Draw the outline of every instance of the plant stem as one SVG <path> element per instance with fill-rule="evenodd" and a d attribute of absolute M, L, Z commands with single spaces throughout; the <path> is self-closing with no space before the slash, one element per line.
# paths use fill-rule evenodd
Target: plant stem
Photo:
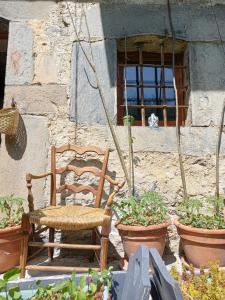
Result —
<path fill-rule="evenodd" d="M 131 125 L 131 121 L 128 110 L 127 88 L 127 46 L 127 40 L 125 35 L 125 63 L 124 82 L 125 83 L 124 90 L 125 102 L 127 123 L 127 127 L 129 154 L 129 176 L 131 183 L 131 185 L 129 191 L 129 196 L 134 195 L 134 177 L 133 158 L 133 149 L 132 142 Z"/>
<path fill-rule="evenodd" d="M 129 145 L 129 149 L 130 165 L 130 172 L 131 188 L 131 193 L 134 197 L 134 169 L 133 152 L 133 143 L 131 127 L 130 121 L 128 124 L 128 133 Z"/>
<path fill-rule="evenodd" d="M 175 76 L 175 34 L 173 26 L 171 12 L 170 2 L 171 1 L 167 0 L 167 4 L 169 21 L 171 31 L 172 35 L 172 44 L 173 70 L 173 81 L 175 93 L 176 109 L 176 132 L 177 146 L 179 162 L 181 177 L 183 189 L 183 195 L 185 201 L 188 197 L 186 183 L 185 173 L 183 163 L 181 145 L 180 131 L 179 118 L 179 106 L 177 90 Z"/>
<path fill-rule="evenodd" d="M 96 71 L 96 67 L 94 63 L 93 57 L 93 53 L 91 43 L 89 27 L 87 23 L 86 17 L 86 13 L 84 11 L 84 15 L 88 34 L 88 40 L 91 52 L 92 59 L 92 63 L 91 61 L 83 47 L 83 46 L 79 38 L 78 33 L 76 29 L 75 23 L 69 6 L 68 1 L 66 1 L 67 8 L 71 19 L 74 30 L 79 46 L 80 46 L 83 53 L 94 74 L 96 82 L 96 87 L 98 90 L 99 94 L 104 110 L 106 117 L 110 130 L 120 161 L 121 165 L 125 175 L 129 190 L 130 189 L 131 189 L 130 179 L 128 173 L 124 159 L 122 153 L 116 134 L 114 129 L 113 124 L 108 112 L 106 104 L 106 100 Z"/>
<path fill-rule="evenodd" d="M 216 190 L 215 195 L 218 199 L 219 197 L 219 159 L 220 153 L 221 141 L 224 124 L 224 120 L 225 102 L 225 98 L 224 100 L 221 113 L 220 123 L 219 127 L 218 138 L 216 148 Z M 215 210 L 217 216 L 219 213 L 219 204 L 217 200 Z"/>
<path fill-rule="evenodd" d="M 177 89 L 176 85 L 175 76 L 173 78 L 174 87 L 175 91 L 176 105 L 176 132 L 177 146 L 178 154 L 180 169 L 181 177 L 183 188 L 183 192 L 184 200 L 186 200 L 188 198 L 187 191 L 185 173 L 183 163 L 181 145 L 180 131 L 179 118 L 178 97 L 177 93 Z"/>

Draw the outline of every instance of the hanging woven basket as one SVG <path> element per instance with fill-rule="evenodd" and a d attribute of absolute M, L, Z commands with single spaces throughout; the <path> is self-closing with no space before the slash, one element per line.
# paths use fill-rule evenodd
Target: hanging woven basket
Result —
<path fill-rule="evenodd" d="M 6 134 L 11 136 L 16 134 L 18 126 L 19 120 L 19 112 L 17 108 L 15 107 L 11 107 L 13 108 L 5 108 L 0 110 L 0 133 Z"/>

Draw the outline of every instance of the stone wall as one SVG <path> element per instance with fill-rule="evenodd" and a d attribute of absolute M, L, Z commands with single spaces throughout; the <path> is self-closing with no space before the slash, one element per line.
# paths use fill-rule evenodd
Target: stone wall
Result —
<path fill-rule="evenodd" d="M 94 84 L 94 78 L 78 46 L 70 16 L 64 1 L 0 1 L 0 16 L 10 21 L 5 96 L 5 106 L 9 105 L 12 97 L 16 99 L 21 115 L 20 128 L 15 139 L 4 138 L 0 147 L 0 167 L 1 195 L 13 193 L 26 197 L 25 172 L 43 173 L 50 168 L 50 145 L 60 145 L 65 143 L 92 144 L 111 148 L 109 172 L 115 171 L 119 178 L 124 177 L 103 111 L 98 92 L 90 86 L 90 82 Z M 203 5 L 206 1 L 174 1 L 172 8 L 176 37 L 188 41 L 188 66 L 190 81 L 189 113 L 191 121 L 190 125 L 182 129 L 182 147 L 187 181 L 188 193 L 193 196 L 201 196 L 213 194 L 215 189 L 215 151 L 219 120 L 224 96 L 225 77 L 224 72 L 225 58 L 219 39 L 215 20 L 209 5 Z M 166 30 L 170 32 L 165 1 L 141 1 L 130 1 L 124 5 L 126 1 L 101 1 L 101 3 L 85 3 L 83 8 L 86 12 L 97 70 L 107 101 L 110 116 L 115 123 L 116 114 L 116 39 L 127 36 L 145 34 L 164 35 Z M 135 182 L 137 192 L 152 190 L 160 191 L 165 197 L 170 214 L 174 216 L 174 206 L 182 197 L 182 189 L 177 156 L 175 128 L 161 128 L 153 131 L 148 128 L 133 127 L 134 144 Z M 88 37 L 83 14 L 82 5 L 70 1 L 70 8 L 85 48 L 90 55 L 87 40 Z M 42 207 L 49 197 L 49 181 L 41 180 L 35 184 L 35 206 Z M 114 126 L 126 161 L 128 154 L 126 128 Z M 218 0 L 215 9 L 223 40 L 225 36 L 224 23 L 225 5 Z M 225 169 L 224 165 L 225 143 L 223 139 L 221 150 L 221 194 L 225 186 Z M 116 246 L 119 240 L 115 239 Z"/>

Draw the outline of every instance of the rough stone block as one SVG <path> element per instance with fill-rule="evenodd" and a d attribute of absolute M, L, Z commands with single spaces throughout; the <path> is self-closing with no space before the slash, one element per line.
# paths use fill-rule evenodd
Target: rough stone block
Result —
<path fill-rule="evenodd" d="M 93 123 L 106 124 L 106 119 L 105 115 L 98 91 L 95 87 L 96 86 L 95 79 L 93 72 L 77 43 L 76 42 L 73 47 L 72 60 L 71 91 L 71 109 L 70 107 L 71 120 L 77 120 L 82 123 Z M 93 53 L 96 69 L 106 102 L 107 108 L 112 119 L 115 117 L 115 99 L 116 91 L 115 87 L 116 77 L 116 63 L 117 55 L 116 40 L 107 40 L 105 41 L 96 42 L 92 44 Z M 88 43 L 82 43 L 82 44 L 90 59 L 91 59 L 90 49 Z"/>
<path fill-rule="evenodd" d="M 2 195 L 6 195 L 14 193 L 15 195 L 19 195 L 25 198 L 27 197 L 26 182 L 25 177 L 27 172 L 38 174 L 45 173 L 47 165 L 47 157 L 49 145 L 48 140 L 48 135 L 47 118 L 39 116 L 22 116 L 16 137 L 11 138 L 2 136 L 3 139 L 0 148 L 0 163 L 1 167 L 0 178 L 0 187 L 1 185 L 0 194 Z M 44 202 L 44 187 L 45 179 L 41 179 L 36 181 L 33 186 L 36 207 L 42 206 Z"/>
<path fill-rule="evenodd" d="M 195 91 L 215 91 L 215 92 L 224 90 L 225 82 L 224 71 L 225 63 L 223 49 L 221 45 L 206 43 L 201 43 L 197 44 L 191 44 L 189 47 L 189 62 L 190 66 L 189 67 L 190 77 L 191 89 Z"/>
<path fill-rule="evenodd" d="M 201 90 L 199 91 L 195 91 L 191 92 L 190 97 L 190 104 L 192 108 L 192 126 L 211 126 L 218 125 L 220 124 L 221 114 L 223 104 L 224 100 L 224 91 L 207 91 Z"/>
<path fill-rule="evenodd" d="M 66 86 L 54 85 L 46 85 L 40 86 L 37 85 L 33 86 L 7 86 L 5 90 L 5 105 L 10 105 L 13 96 L 17 104 L 21 114 L 42 114 L 46 115 L 50 113 L 57 113 L 57 106 L 67 106 L 67 97 Z"/>
<path fill-rule="evenodd" d="M 57 4 L 53 1 L 48 0 L 30 1 L 26 1 L 18 0 L 20 1 L 10 0 L 8 1 L 4 0 L 0 0 L 0 12 L 1 16 L 7 19 L 12 20 L 34 19 L 43 19 L 50 13 L 48 12 L 55 8 Z"/>
<path fill-rule="evenodd" d="M 211 44 L 206 43 L 204 44 L 191 44 L 189 47 L 189 65 L 190 87 L 190 91 L 189 104 L 191 108 L 192 116 L 192 126 L 200 126 L 219 125 L 222 105 L 224 99 L 225 83 L 224 71 L 225 63 L 223 50 L 221 45 Z"/>
<path fill-rule="evenodd" d="M 158 6 L 152 5 L 140 5 L 140 1 L 137 3 L 128 3 L 130 4 L 118 3 L 109 5 L 105 3 L 98 5 L 93 5 L 87 12 L 87 17 L 88 23 L 90 28 L 91 36 L 96 36 L 110 38 L 117 38 L 131 35 L 147 33 L 164 35 L 165 31 L 165 13 L 166 11 L 164 5 L 158 10 Z M 85 21 L 82 26 L 82 30 L 87 37 Z"/>
<path fill-rule="evenodd" d="M 124 3 L 124 1 L 108 5 L 107 3 L 101 3 L 98 5 L 93 5 L 87 12 L 87 17 L 92 36 L 106 37 L 109 38 L 117 37 L 117 38 L 131 35 L 148 34 L 165 35 L 165 30 L 170 32 L 170 27 L 168 19 L 168 13 L 166 3 L 165 1 L 146 1 L 126 1 L 129 3 Z M 172 14 L 175 33 L 177 38 L 182 38 L 191 41 L 206 41 L 219 40 L 218 32 L 212 11 L 209 7 L 201 5 L 206 3 L 203 1 L 182 1 L 182 5 L 179 5 L 179 1 L 171 1 L 172 7 Z M 218 23 L 220 28 L 224 28 L 224 22 L 225 5 L 218 5 L 214 7 Z M 82 27 L 84 33 L 87 37 L 87 32 L 85 34 L 85 22 Z M 219 4 L 224 4 L 224 2 L 215 1 Z M 223 39 L 225 35 L 222 31 Z"/>
<path fill-rule="evenodd" d="M 56 55 L 52 54 L 51 55 L 47 53 L 39 53 L 35 59 L 35 62 L 34 79 L 33 83 L 50 84 L 59 82 L 58 81 L 57 74 L 58 73 L 57 66 L 58 64 Z"/>
<path fill-rule="evenodd" d="M 28 27 L 26 22 L 23 21 L 19 22 L 15 22 L 10 22 L 9 32 L 8 49 L 7 57 L 6 78 L 6 85 L 17 85 L 28 84 L 32 83 L 33 77 L 33 64 L 32 47 L 33 39 L 32 34 L 32 30 Z"/>

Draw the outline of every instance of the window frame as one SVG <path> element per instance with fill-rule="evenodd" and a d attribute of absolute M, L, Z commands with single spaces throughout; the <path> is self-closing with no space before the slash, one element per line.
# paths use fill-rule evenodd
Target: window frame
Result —
<path fill-rule="evenodd" d="M 124 86 L 124 80 L 123 75 L 125 66 L 139 66 L 142 71 L 144 66 L 161 67 L 161 68 L 172 67 L 172 53 L 167 53 L 163 54 L 163 58 L 160 53 L 143 51 L 142 54 L 143 62 L 145 63 L 140 63 L 140 53 L 136 51 L 128 52 L 125 60 L 125 53 L 117 51 L 117 125 L 123 125 L 123 108 L 125 105 L 123 104 Z M 185 104 L 187 88 L 187 85 L 185 81 L 185 74 L 186 66 L 183 65 L 184 61 L 184 52 L 175 54 L 175 79 L 177 88 L 177 92 L 179 104 L 179 124 L 184 127 L 187 113 L 188 105 Z M 170 108 L 174 108 L 177 106 L 170 106 L 166 104 L 158 105 L 143 105 L 142 101 L 141 105 L 135 106 L 142 110 L 154 108 L 162 109 L 163 117 L 163 121 L 159 121 L 159 126 L 176 126 L 176 120 L 171 121 L 165 120 L 165 112 Z M 142 84 L 134 85 L 134 87 L 141 88 L 143 94 L 144 87 L 156 88 L 156 87 L 160 88 L 161 87 L 163 91 L 169 86 L 164 84 L 156 86 L 150 86 Z M 148 125 L 146 119 L 143 120 L 143 113 L 141 113 L 141 120 L 136 120 L 134 123 L 135 126 L 144 126 Z M 128 109 L 133 106 L 132 105 L 128 105 Z"/>

